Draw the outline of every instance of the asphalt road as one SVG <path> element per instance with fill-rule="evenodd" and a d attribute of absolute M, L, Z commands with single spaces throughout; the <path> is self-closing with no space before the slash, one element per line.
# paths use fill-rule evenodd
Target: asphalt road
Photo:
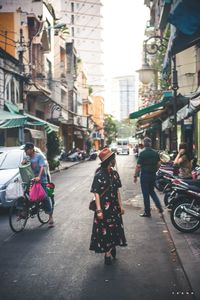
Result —
<path fill-rule="evenodd" d="M 155 208 L 152 209 L 152 219 L 139 218 L 143 205 L 139 184 L 133 185 L 132 176 L 134 163 L 134 156 L 128 156 L 117 156 L 117 165 L 122 181 L 122 196 L 126 212 L 124 216 L 124 223 L 128 246 L 124 248 L 117 249 L 117 260 L 110 266 L 105 266 L 103 262 L 103 255 L 94 253 L 88 250 L 91 232 L 93 213 L 88 210 L 88 204 L 92 196 L 89 192 L 94 172 L 98 165 L 98 161 L 85 162 L 63 171 L 53 174 L 52 178 L 56 185 L 55 227 L 50 229 L 45 225 L 41 226 L 37 219 L 30 219 L 25 230 L 18 234 L 13 234 L 9 227 L 7 213 L 0 213 L 0 300 L 84 300 L 108 300 L 112 299 L 119 300 L 147 300 L 160 299 L 164 300 L 179 299 L 196 299 L 192 291 L 175 251 L 170 235 L 165 224 L 158 214 Z"/>

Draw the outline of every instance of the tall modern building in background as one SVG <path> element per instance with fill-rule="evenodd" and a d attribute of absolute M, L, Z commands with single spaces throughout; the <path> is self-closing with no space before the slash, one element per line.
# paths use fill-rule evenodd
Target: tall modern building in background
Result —
<path fill-rule="evenodd" d="M 103 89 L 104 80 L 102 66 L 103 68 L 102 47 L 102 18 L 101 11 L 102 5 L 101 0 L 88 0 L 90 1 L 78 0 L 71 1 L 67 0 L 60 0 L 60 7 L 57 6 L 59 1 L 51 0 L 60 11 L 61 13 L 56 14 L 62 16 L 62 21 L 67 24 L 69 31 L 69 42 L 73 42 L 78 56 L 82 62 L 85 70 L 88 81 L 88 84 L 92 87 L 94 92 Z"/>
<path fill-rule="evenodd" d="M 137 105 L 138 107 L 136 96 L 136 81 L 135 76 L 131 75 L 129 76 L 124 76 L 113 78 L 112 84 L 111 103 L 112 101 L 111 108 L 111 113 L 116 119 L 120 120 L 120 121 L 129 117 L 129 113 L 133 111 L 137 110 Z"/>

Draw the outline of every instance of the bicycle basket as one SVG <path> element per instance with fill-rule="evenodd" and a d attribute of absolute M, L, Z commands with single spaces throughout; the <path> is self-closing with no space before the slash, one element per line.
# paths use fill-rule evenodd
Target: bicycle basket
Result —
<path fill-rule="evenodd" d="M 23 183 L 29 184 L 31 180 L 35 177 L 31 167 L 31 166 L 30 162 L 29 164 L 21 165 L 19 166 L 19 170 Z"/>

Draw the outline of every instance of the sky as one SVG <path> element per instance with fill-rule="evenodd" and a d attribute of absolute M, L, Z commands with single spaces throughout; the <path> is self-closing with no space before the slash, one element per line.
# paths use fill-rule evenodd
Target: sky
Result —
<path fill-rule="evenodd" d="M 141 67 L 142 63 L 142 45 L 144 38 L 144 32 L 146 24 L 149 19 L 149 9 L 143 4 L 145 0 L 103 0 L 103 6 L 102 10 L 103 16 L 103 39 L 104 63 L 105 85 L 105 107 L 108 113 L 110 109 L 109 105 L 111 101 L 106 101 L 110 96 L 111 91 L 110 82 L 112 77 L 127 75 L 136 75 L 135 71 Z"/>

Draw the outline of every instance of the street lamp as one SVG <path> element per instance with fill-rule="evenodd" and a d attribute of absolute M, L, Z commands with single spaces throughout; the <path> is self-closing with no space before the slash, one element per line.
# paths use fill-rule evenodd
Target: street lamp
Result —
<path fill-rule="evenodd" d="M 166 44 L 169 40 L 165 38 L 160 36 L 155 35 L 157 36 L 151 36 L 147 39 L 144 42 L 143 48 L 144 50 L 144 64 L 143 64 L 141 69 L 137 70 L 139 74 L 139 80 L 144 84 L 149 84 L 151 81 L 156 71 L 156 70 L 149 65 L 147 57 L 147 54 L 152 55 L 162 51 L 166 48 Z M 172 78 L 173 100 L 173 115 L 174 137 L 174 142 L 173 149 L 177 151 L 177 98 L 178 82 L 177 78 L 176 61 L 176 56 L 173 56 L 172 59 L 173 66 L 172 67 Z"/>
<path fill-rule="evenodd" d="M 137 70 L 137 71 L 139 74 L 139 80 L 144 84 L 149 84 L 151 81 L 153 77 L 156 70 L 149 65 L 147 57 L 147 54 L 153 55 L 157 53 L 158 51 L 160 52 L 164 49 L 166 48 L 166 42 L 169 41 L 165 38 L 160 36 L 152 36 L 150 37 L 144 41 L 143 47 L 144 53 L 144 62 L 141 69 Z"/>

